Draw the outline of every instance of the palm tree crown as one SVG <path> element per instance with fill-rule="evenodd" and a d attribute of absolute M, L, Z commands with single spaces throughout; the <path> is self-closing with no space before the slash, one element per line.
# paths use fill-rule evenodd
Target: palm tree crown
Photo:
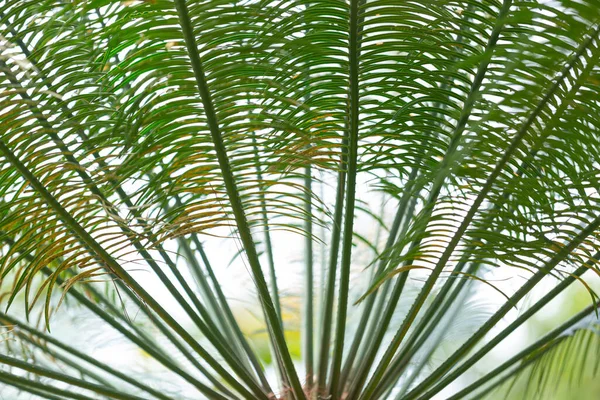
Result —
<path fill-rule="evenodd" d="M 83 0 L 64 1 L 0 0 L 0 266 L 7 344 L 0 356 L 0 391 L 48 399 L 343 399 L 350 400 L 456 398 L 491 398 L 519 384 L 525 398 L 546 398 L 562 366 L 573 366 L 570 379 L 596 372 L 598 344 L 593 272 L 598 273 L 600 114 L 600 3 L 596 0 L 438 0 L 434 1 L 328 0 L 303 1 Z M 591 304 L 540 334 L 526 347 L 511 348 L 492 369 L 485 355 L 503 349 L 545 306 L 554 307 L 576 281 L 591 295 Z M 126 365 L 87 352 L 107 335 L 150 360 L 145 371 L 139 356 Z M 238 294 L 256 317 L 261 342 L 233 302 Z M 301 336 L 301 350 L 296 351 L 296 330 Z M 72 321 L 86 321 L 76 330 Z"/>

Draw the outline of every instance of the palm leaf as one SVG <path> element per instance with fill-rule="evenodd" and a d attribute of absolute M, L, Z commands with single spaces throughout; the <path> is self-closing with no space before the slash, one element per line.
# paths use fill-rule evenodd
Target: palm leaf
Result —
<path fill-rule="evenodd" d="M 522 391 L 527 396 L 548 394 L 560 363 L 581 365 L 569 378 L 574 385 L 598 360 L 586 361 L 598 332 L 580 327 L 582 318 L 593 325 L 598 301 L 590 275 L 597 272 L 600 199 L 598 169 L 600 4 L 597 0 L 515 1 L 510 0 L 393 2 L 387 0 L 227 1 L 158 0 L 61 2 L 0 1 L 0 299 L 7 310 L 0 317 L 11 340 L 0 354 L 0 384 L 42 398 L 58 398 L 361 399 L 493 396 L 498 388 Z M 592 294 L 592 305 L 487 374 L 484 359 L 576 281 Z M 56 321 L 68 314 L 85 315 L 95 322 L 94 332 L 112 332 L 124 345 L 143 353 L 160 379 L 151 382 L 85 352 L 90 343 L 71 343 Z M 257 317 L 254 323 L 243 320 L 242 311 Z M 465 315 L 465 304 L 483 311 Z M 553 278 L 554 287 L 536 295 Z M 296 293 L 305 305 L 296 308 Z M 302 274 L 301 284 L 289 283 Z"/>

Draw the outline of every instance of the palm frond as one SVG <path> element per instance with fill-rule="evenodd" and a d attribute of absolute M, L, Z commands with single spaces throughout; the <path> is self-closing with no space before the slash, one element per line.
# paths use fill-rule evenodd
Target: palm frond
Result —
<path fill-rule="evenodd" d="M 599 155 L 600 3 L 596 0 L 455 0 L 394 2 L 387 0 L 190 1 L 182 0 L 0 1 L 0 300 L 5 308 L 0 321 L 15 328 L 0 356 L 0 383 L 41 398 L 137 398 L 282 399 L 397 400 L 494 395 L 496 389 L 527 381 L 523 391 L 529 396 L 547 394 L 560 364 L 578 364 L 579 376 L 598 360 L 586 361 L 596 333 L 577 324 L 583 319 L 594 325 L 597 299 L 591 273 L 598 274 L 600 215 Z M 576 281 L 591 293 L 593 305 L 468 386 L 456 385 L 483 365 L 481 361 Z M 54 329 L 55 319 L 67 312 L 82 313 L 150 359 L 162 378 L 150 383 L 86 352 Z M 258 320 L 250 328 L 240 315 L 240 303 Z M 539 297 L 534 292 L 552 278 L 558 282 Z M 256 330 L 265 341 L 255 340 L 248 330 Z"/>

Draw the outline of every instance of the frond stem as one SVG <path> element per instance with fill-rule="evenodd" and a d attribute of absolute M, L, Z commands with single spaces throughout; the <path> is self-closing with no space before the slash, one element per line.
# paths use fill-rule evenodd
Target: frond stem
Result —
<path fill-rule="evenodd" d="M 520 315 L 504 329 L 459 366 L 453 369 L 451 373 L 440 381 L 439 379 L 465 355 L 516 304 L 532 289 L 563 259 L 595 230 L 600 226 L 600 217 L 598 217 L 575 238 L 532 277 L 485 323 L 472 336 L 426 379 L 405 396 L 405 400 L 414 398 L 431 384 L 437 382 L 436 386 L 431 389 L 424 397 L 435 394 L 469 368 L 532 316 L 564 290 L 580 276 L 591 269 L 600 256 L 600 251 L 596 254 L 582 266 L 562 281 L 533 305 Z"/>
<path fill-rule="evenodd" d="M 220 375 L 226 380 L 240 393 L 249 399 L 255 400 L 252 395 L 215 360 L 155 299 L 115 260 L 106 251 L 60 204 L 47 190 L 44 186 L 11 151 L 1 139 L 0 142 L 0 151 L 5 157 L 21 174 L 57 214 L 60 218 L 93 254 L 101 258 L 109 270 L 125 283 L 152 309 L 185 341 Z M 266 400 L 266 397 L 260 388 L 256 386 L 253 379 L 248 377 L 245 370 L 240 370 L 238 374 L 246 380 L 248 384 L 259 398 Z"/>
<path fill-rule="evenodd" d="M 558 89 L 560 85 L 582 55 L 597 36 L 599 27 L 592 33 L 572 56 L 555 81 L 520 128 L 507 149 L 486 181 L 456 232 L 425 283 L 401 327 L 397 333 L 379 365 L 364 394 L 367 398 L 374 391 L 382 376 L 417 315 L 454 250 L 459 243 L 479 208 L 491 189 L 494 182 L 510 159 L 516 150 L 534 122 Z M 506 0 L 503 7 L 509 8 L 511 1 Z"/>
<path fill-rule="evenodd" d="M 220 130 L 199 54 L 197 45 L 185 0 L 174 0 L 177 10 L 186 45 L 200 95 L 206 115 L 209 128 L 216 153 L 238 229 L 240 238 L 246 253 L 259 295 L 263 310 L 271 331 L 274 344 L 281 356 L 293 393 L 297 400 L 304 400 L 305 396 L 288 349 L 285 337 L 263 273 L 249 226 L 230 165 L 225 145 Z"/>
<path fill-rule="evenodd" d="M 356 187 L 359 129 L 359 59 L 360 53 L 359 28 L 360 9 L 365 0 L 350 0 L 349 53 L 349 124 L 347 170 L 346 207 L 344 221 L 339 290 L 336 324 L 336 331 L 334 341 L 334 350 L 332 358 L 330 392 L 333 400 L 339 399 L 338 387 L 344 347 L 349 290 L 349 284 L 352 249 Z"/>
<path fill-rule="evenodd" d="M 481 388 L 489 381 L 497 377 L 514 364 L 522 360 L 526 359 L 531 362 L 532 355 L 536 354 L 545 349 L 554 342 L 557 344 L 556 339 L 567 330 L 589 315 L 596 312 L 600 306 L 600 302 L 594 305 L 590 305 L 557 328 L 555 329 L 502 364 L 465 388 L 448 398 L 448 400 L 457 400 L 463 398 L 474 390 Z"/>

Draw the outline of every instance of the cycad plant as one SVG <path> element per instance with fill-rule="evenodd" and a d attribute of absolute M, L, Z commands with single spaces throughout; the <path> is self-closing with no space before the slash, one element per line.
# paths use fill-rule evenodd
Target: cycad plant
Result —
<path fill-rule="evenodd" d="M 492 398 L 502 392 L 551 399 L 557 380 L 566 377 L 576 386 L 582 376 L 594 373 L 600 359 L 596 330 L 598 299 L 593 292 L 600 228 L 600 2 L 596 0 L 202 0 L 0 0 L 0 270 L 2 282 L 0 393 L 12 399 L 344 399 L 348 400 Z M 525 346 L 513 337 L 532 319 L 564 307 L 569 286 L 584 288 L 591 295 L 583 311 L 555 324 Z"/>

